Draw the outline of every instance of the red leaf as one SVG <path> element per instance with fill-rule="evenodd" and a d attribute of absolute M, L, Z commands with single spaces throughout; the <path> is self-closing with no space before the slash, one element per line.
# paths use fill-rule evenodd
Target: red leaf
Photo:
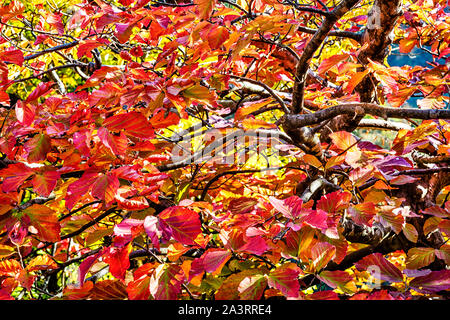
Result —
<path fill-rule="evenodd" d="M 244 244 L 236 250 L 247 252 L 258 255 L 260 255 L 267 251 L 269 248 L 267 245 L 266 241 L 260 236 L 255 236 L 251 237 L 246 237 L 241 240 L 244 240 Z"/>
<path fill-rule="evenodd" d="M 293 219 L 299 216 L 302 211 L 302 207 L 303 201 L 300 197 L 296 196 L 292 196 L 284 200 L 280 200 L 275 198 L 275 197 L 270 196 L 269 200 L 273 207 L 278 211 L 285 217 L 291 219 Z"/>
<path fill-rule="evenodd" d="M 135 25 L 134 21 L 133 23 L 124 23 L 126 24 L 120 23 L 116 23 L 116 32 L 115 34 L 120 43 L 122 43 L 122 44 L 128 41 L 132 33 L 132 30 Z"/>
<path fill-rule="evenodd" d="M 159 237 L 161 234 L 161 232 L 159 228 L 159 221 L 157 217 L 153 216 L 146 216 L 144 220 L 144 229 L 147 234 L 151 240 L 154 247 L 158 249 L 158 251 L 160 247 L 159 244 Z"/>
<path fill-rule="evenodd" d="M 0 104 L 6 106 L 10 106 L 10 100 L 9 96 L 6 92 L 2 91 L 0 91 Z"/>
<path fill-rule="evenodd" d="M 228 250 L 222 249 L 216 249 L 210 248 L 203 254 L 201 258 L 203 266 L 205 271 L 209 273 L 218 274 L 227 261 L 231 258 L 231 254 Z"/>
<path fill-rule="evenodd" d="M 6 290 L 2 289 L 0 289 L 0 300 L 14 300 L 14 299 Z"/>
<path fill-rule="evenodd" d="M 429 207 L 423 210 L 421 210 L 421 214 L 422 213 L 430 215 L 441 218 L 446 218 L 450 217 L 450 213 L 445 209 L 438 206 L 431 206 L 433 207 Z"/>
<path fill-rule="evenodd" d="M 391 227 L 393 231 L 397 234 L 402 230 L 404 222 L 404 218 L 402 214 L 400 213 L 395 213 L 391 210 L 382 210 L 377 213 L 377 217 L 376 217 L 383 226 L 387 227 L 387 226 Z"/>
<path fill-rule="evenodd" d="M 118 224 L 114 226 L 114 233 L 116 236 L 120 236 L 126 238 L 130 241 L 144 231 L 144 220 L 134 219 L 125 219 Z"/>
<path fill-rule="evenodd" d="M 117 191 L 120 185 L 120 183 L 118 179 L 115 175 L 111 174 L 106 175 L 102 173 L 95 181 L 92 186 L 92 190 L 91 192 L 93 196 L 99 199 L 104 200 L 107 205 L 111 204 L 114 200 Z"/>
<path fill-rule="evenodd" d="M 22 269 L 21 265 L 20 264 L 17 260 L 13 259 L 8 259 L 10 260 L 6 260 L 0 261 L 0 276 L 6 276 L 13 277 L 17 275 Z"/>
<path fill-rule="evenodd" d="M 38 237 L 41 241 L 56 242 L 60 241 L 60 235 L 61 227 L 58 218 L 57 213 L 53 210 L 46 206 L 37 204 L 34 204 L 23 211 L 30 218 L 31 224 L 37 230 Z"/>
<path fill-rule="evenodd" d="M 355 224 L 362 226 L 365 225 L 370 227 L 372 226 L 373 218 L 376 214 L 375 208 L 375 204 L 372 202 L 363 202 L 363 203 L 355 205 L 350 206 L 348 209 L 348 213 L 351 218 Z"/>
<path fill-rule="evenodd" d="M 4 178 L 2 185 L 2 192 L 8 192 L 17 190 L 28 178 L 34 174 L 34 171 L 23 163 L 14 163 L 16 164 L 11 164 L 7 167 L 1 170 L 0 171 L 0 177 Z"/>
<path fill-rule="evenodd" d="M 120 189 L 119 189 L 115 196 L 115 200 L 116 200 L 118 205 L 120 208 L 132 211 L 138 210 L 142 210 L 149 207 L 149 206 L 148 202 L 146 198 L 142 196 L 134 197 L 130 198 L 130 199 L 122 197 L 120 194 Z"/>
<path fill-rule="evenodd" d="M 306 298 L 308 300 L 339 300 L 338 294 L 333 291 L 329 290 L 325 291 L 319 291 L 312 294 L 307 295 Z"/>
<path fill-rule="evenodd" d="M 385 259 L 381 253 L 375 253 L 365 257 L 355 264 L 355 267 L 360 271 L 369 269 L 374 277 L 384 281 L 395 282 L 403 282 L 403 276 L 400 270 L 394 265 L 390 262 Z"/>
<path fill-rule="evenodd" d="M 209 32 L 208 31 L 207 40 L 209 45 L 212 50 L 218 49 L 229 37 L 229 33 L 227 28 L 220 26 L 215 25 L 215 27 L 211 28 Z"/>
<path fill-rule="evenodd" d="M 22 51 L 18 49 L 15 49 L 11 50 L 0 52 L 0 61 L 12 63 L 17 65 L 22 66 L 22 65 L 24 61 L 24 56 Z"/>
<path fill-rule="evenodd" d="M 127 245 L 120 248 L 115 247 L 111 247 L 107 249 L 107 250 L 103 256 L 105 262 L 109 264 L 110 266 L 109 270 L 112 275 L 117 278 L 123 280 L 125 279 L 125 274 L 130 265 L 129 256 L 132 248 L 131 243 Z"/>
<path fill-rule="evenodd" d="M 81 41 L 78 47 L 77 56 L 79 58 L 83 58 L 81 57 L 85 56 L 89 58 L 92 58 L 92 53 L 90 52 L 94 49 L 104 45 L 103 43 L 98 40 L 85 40 Z"/>
<path fill-rule="evenodd" d="M 150 296 L 150 292 L 149 288 L 150 284 L 150 277 L 148 276 L 142 276 L 142 277 L 130 282 L 127 284 L 127 288 L 128 298 L 131 300 L 148 300 Z"/>
<path fill-rule="evenodd" d="M 51 82 L 42 82 L 37 85 L 37 86 L 28 97 L 25 102 L 28 103 L 30 103 L 36 101 L 39 97 L 47 95 L 52 89 L 54 83 L 50 81 Z"/>
<path fill-rule="evenodd" d="M 45 255 L 41 255 L 34 258 L 26 265 L 26 269 L 30 272 L 38 270 L 55 269 L 59 268 L 58 267 L 58 266 L 54 260 L 48 255 L 44 254 Z"/>
<path fill-rule="evenodd" d="M 405 224 L 402 231 L 403 231 L 403 233 L 408 240 L 414 243 L 416 243 L 418 239 L 418 232 L 414 226 L 408 223 L 405 223 Z"/>
<path fill-rule="evenodd" d="M 320 65 L 317 71 L 318 74 L 322 74 L 326 72 L 334 66 L 338 64 L 340 62 L 348 58 L 349 56 L 349 54 L 338 54 L 323 60 Z"/>
<path fill-rule="evenodd" d="M 267 105 L 273 100 L 269 99 L 263 99 L 261 100 L 248 102 L 244 102 L 242 107 L 238 108 L 238 109 L 235 114 L 235 120 L 242 120 L 248 115 L 260 109 L 261 109 Z"/>
<path fill-rule="evenodd" d="M 85 280 L 86 275 L 89 271 L 93 264 L 97 261 L 99 257 L 103 255 L 104 251 L 105 250 L 100 250 L 100 251 L 93 255 L 89 256 L 82 261 L 79 267 L 78 274 L 79 272 L 79 283 L 83 284 Z"/>
<path fill-rule="evenodd" d="M 66 195 L 65 199 L 65 203 L 68 210 L 71 210 L 75 204 L 83 195 L 87 194 L 92 187 L 92 185 L 98 176 L 97 172 L 90 171 L 86 171 L 79 180 L 74 182 L 68 186 Z"/>
<path fill-rule="evenodd" d="M 141 57 L 143 55 L 143 51 L 141 46 L 137 46 L 133 47 L 130 51 L 130 54 L 133 56 L 137 57 Z"/>
<path fill-rule="evenodd" d="M 363 70 L 365 71 L 357 72 L 352 75 L 348 82 L 344 90 L 347 94 L 351 94 L 355 88 L 366 76 L 369 72 L 369 70 Z"/>
<path fill-rule="evenodd" d="M 405 175 L 400 175 L 390 180 L 389 183 L 395 185 L 401 185 L 414 183 L 416 181 L 420 179 L 418 178 Z"/>
<path fill-rule="evenodd" d="M 413 48 L 415 47 L 417 40 L 414 38 L 405 38 L 400 40 L 399 45 L 400 53 L 410 53 Z"/>
<path fill-rule="evenodd" d="M 30 126 L 33 122 L 35 118 L 35 107 L 30 104 L 26 103 L 21 100 L 17 101 L 17 102 L 15 106 L 15 112 L 17 120 L 24 126 Z"/>
<path fill-rule="evenodd" d="M 232 199 L 230 202 L 228 206 L 228 210 L 230 210 L 232 214 L 243 214 L 248 213 L 255 209 L 255 205 L 259 202 L 256 200 L 251 198 L 243 197 L 238 197 L 240 198 Z"/>
<path fill-rule="evenodd" d="M 321 199 L 317 201 L 317 209 L 320 209 L 328 213 L 335 213 L 343 209 L 347 208 L 352 197 L 351 193 L 347 192 L 340 191 L 336 191 L 325 195 L 321 197 Z"/>
<path fill-rule="evenodd" d="M 289 263 L 277 268 L 269 273 L 268 278 L 268 284 L 271 288 L 275 288 L 279 290 L 287 297 L 298 297 L 299 293 L 300 285 L 299 286 L 298 276 L 302 273 L 299 267 L 292 263 Z"/>
<path fill-rule="evenodd" d="M 44 197 L 48 197 L 55 187 L 60 176 L 60 173 L 55 171 L 45 171 L 45 172 L 41 174 L 37 174 L 33 177 L 32 182 L 35 191 L 40 195 Z"/>
<path fill-rule="evenodd" d="M 396 108 L 402 106 L 411 96 L 417 89 L 416 87 L 406 87 L 399 90 L 393 94 L 388 95 L 388 101 L 391 106 Z"/>
<path fill-rule="evenodd" d="M 138 138 L 149 139 L 154 137 L 154 132 L 153 128 L 151 124 L 143 114 L 139 112 L 130 112 L 126 113 L 115 115 L 106 119 L 102 124 L 111 131 L 117 132 L 121 130 L 125 130 L 125 133 Z"/>
<path fill-rule="evenodd" d="M 180 120 L 180 118 L 176 113 L 170 112 L 166 115 L 166 111 L 162 109 L 159 109 L 159 110 L 155 112 L 150 120 L 150 122 L 154 129 L 158 129 L 165 128 L 169 127 L 169 126 L 178 124 Z"/>
<path fill-rule="evenodd" d="M 98 137 L 99 137 L 101 142 L 109 149 L 110 149 L 113 154 L 118 155 L 124 155 L 126 151 L 127 145 L 127 139 L 123 132 L 120 132 L 120 136 L 115 136 L 109 133 L 109 132 L 106 128 L 102 127 L 100 127 L 97 132 Z"/>
<path fill-rule="evenodd" d="M 187 208 L 179 206 L 174 206 L 166 209 L 161 212 L 158 217 L 160 222 L 163 229 L 168 229 L 173 238 L 183 244 L 188 245 L 195 245 L 194 241 L 201 232 L 201 226 L 198 213 Z"/>
<path fill-rule="evenodd" d="M 307 224 L 315 228 L 319 229 L 324 230 L 328 228 L 327 220 L 328 218 L 328 214 L 324 211 L 319 209 L 317 210 L 309 210 L 306 214 L 301 217 L 300 217 L 299 221 L 305 222 Z"/>
<path fill-rule="evenodd" d="M 134 281 L 129 282 L 127 286 L 127 290 L 128 296 L 130 300 L 147 300 L 150 296 L 150 292 L 149 288 L 150 282 L 150 276 L 154 269 L 155 269 L 155 265 L 151 263 L 146 263 L 135 270 L 133 275 Z"/>
<path fill-rule="evenodd" d="M 51 25 L 60 35 L 63 35 L 64 33 L 64 25 L 62 21 L 62 14 L 58 12 L 59 13 L 48 13 L 46 17 L 46 19 L 47 23 Z"/>
<path fill-rule="evenodd" d="M 358 150 L 356 138 L 349 132 L 345 131 L 338 131 L 340 132 L 335 132 L 331 134 L 330 133 L 330 137 L 336 146 L 336 147 L 343 151 L 356 151 Z"/>
<path fill-rule="evenodd" d="M 336 251 L 336 247 L 326 242 L 319 242 L 311 248 L 311 252 L 312 264 L 313 267 L 316 272 L 321 270 L 322 269 L 332 260 L 335 255 Z"/>

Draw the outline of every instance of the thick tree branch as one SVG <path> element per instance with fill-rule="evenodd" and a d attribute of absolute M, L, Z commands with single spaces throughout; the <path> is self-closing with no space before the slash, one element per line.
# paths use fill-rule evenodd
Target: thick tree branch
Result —
<path fill-rule="evenodd" d="M 364 115 L 368 114 L 384 118 L 397 118 L 402 119 L 409 118 L 426 120 L 427 119 L 450 119 L 450 110 L 421 109 L 405 108 L 395 108 L 385 107 L 371 103 L 349 103 L 335 106 L 309 114 L 285 115 L 281 120 L 283 127 L 294 128 L 300 128 L 306 126 L 318 124 L 325 120 L 333 118 L 343 114 L 352 115 Z"/>
<path fill-rule="evenodd" d="M 398 131 L 403 129 L 408 130 L 412 130 L 412 127 L 407 124 L 401 122 L 385 121 L 387 120 L 377 119 L 363 119 L 359 122 L 358 127 L 361 128 L 372 128 L 386 130 Z"/>
<path fill-rule="evenodd" d="M 314 54 L 323 42 L 333 27 L 336 22 L 356 4 L 360 1 L 358 0 L 343 0 L 334 10 L 326 14 L 325 20 L 309 42 L 305 48 L 298 62 L 296 70 L 292 106 L 292 113 L 301 113 L 303 109 L 304 92 L 306 80 L 307 72 L 309 68 L 310 61 L 313 57 Z"/>
<path fill-rule="evenodd" d="M 24 59 L 25 61 L 34 59 L 39 57 L 45 54 L 67 49 L 71 48 L 79 44 L 79 41 L 77 40 L 71 42 L 62 44 L 51 48 L 45 49 L 39 52 L 29 55 L 25 56 Z"/>

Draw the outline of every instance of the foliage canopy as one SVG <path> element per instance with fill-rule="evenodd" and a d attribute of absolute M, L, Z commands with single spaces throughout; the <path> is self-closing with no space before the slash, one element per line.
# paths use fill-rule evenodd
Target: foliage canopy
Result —
<path fill-rule="evenodd" d="M 450 176 L 449 67 L 450 19 L 445 0 L 316 0 L 196 0 L 183 2 L 168 0 L 3 0 L 0 9 L 0 299 L 310 299 L 411 299 L 448 297 L 450 286 Z M 386 59 L 393 54 L 408 54 L 415 50 L 426 52 L 430 60 L 410 65 L 390 66 Z M 411 98 L 417 99 L 417 106 L 408 105 Z"/>

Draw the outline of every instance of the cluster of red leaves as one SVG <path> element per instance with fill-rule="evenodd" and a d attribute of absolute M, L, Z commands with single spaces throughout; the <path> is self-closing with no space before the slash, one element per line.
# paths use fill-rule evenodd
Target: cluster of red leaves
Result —
<path fill-rule="evenodd" d="M 121 8 L 98 1 L 83 1 L 69 19 L 58 13 L 48 14 L 39 24 L 34 46 L 40 51 L 60 45 L 53 35 L 77 34 L 75 43 L 65 49 L 79 59 L 94 59 L 93 50 L 114 54 L 120 65 L 101 65 L 70 93 L 58 95 L 56 82 L 39 82 L 27 96 L 9 109 L 10 99 L 6 91 L 17 83 L 7 68 L 20 67 L 33 58 L 13 47 L 0 53 L 0 96 L 2 125 L 0 147 L 2 158 L 0 202 L 0 299 L 10 299 L 22 288 L 31 292 L 40 286 L 38 279 L 51 272 L 65 273 L 70 266 L 76 265 L 77 279 L 57 293 L 68 299 L 175 299 L 205 295 L 219 299 L 257 299 L 280 296 L 295 299 L 406 299 L 418 294 L 434 294 L 450 288 L 450 271 L 425 269 L 437 258 L 450 265 L 450 246 L 446 244 L 438 249 L 417 246 L 406 252 L 406 267 L 379 253 L 367 255 L 348 270 L 328 270 L 327 265 L 340 263 L 359 246 L 344 239 L 339 224 L 345 214 L 357 225 L 369 227 L 379 223 L 416 244 L 418 231 L 406 219 L 419 216 L 426 218 L 426 235 L 438 230 L 449 237 L 450 202 L 446 201 L 449 190 L 442 190 L 440 204 L 419 212 L 410 211 L 400 198 L 389 197 L 389 190 L 413 183 L 417 178 L 407 173 L 415 167 L 409 156 L 411 150 L 429 148 L 447 156 L 449 150 L 450 126 L 447 122 L 425 121 L 414 129 L 400 131 L 389 151 L 366 141 L 359 141 L 349 132 L 333 132 L 328 148 L 329 157 L 325 164 L 312 155 L 299 156 L 298 150 L 287 148 L 286 154 L 297 159 L 292 164 L 301 169 L 340 170 L 346 175 L 340 186 L 342 190 L 326 194 L 317 201 L 304 202 L 294 192 L 295 184 L 307 177 L 301 170 L 287 170 L 283 176 L 268 174 L 264 176 L 244 175 L 209 190 L 207 200 L 198 201 L 202 190 L 193 189 L 192 166 L 165 171 L 174 144 L 160 138 L 166 129 L 189 117 L 189 108 L 201 106 L 214 114 L 226 113 L 220 106 L 218 93 L 227 90 L 231 82 L 228 74 L 245 75 L 251 61 L 256 61 L 259 79 L 270 85 L 280 82 L 294 82 L 289 61 L 279 61 L 272 46 L 253 46 L 252 40 L 288 33 L 293 24 L 303 23 L 314 15 L 309 12 L 297 17 L 282 4 L 268 0 L 253 1 L 252 11 L 261 13 L 273 6 L 273 12 L 236 23 L 245 13 L 210 0 L 196 0 L 192 6 L 152 6 L 149 0 L 119 0 Z M 317 73 L 343 86 L 347 101 L 354 101 L 353 88 L 370 72 L 380 83 L 390 104 L 399 108 L 415 91 L 425 94 L 420 107 L 442 108 L 449 66 L 435 64 L 429 68 L 409 67 L 388 67 L 372 61 L 361 74 L 354 49 L 321 60 Z M 418 25 L 420 12 L 411 6 L 402 19 L 411 25 L 400 42 L 401 51 L 406 52 L 419 44 L 413 34 L 414 27 L 427 39 L 442 36 L 439 30 L 450 24 L 442 9 L 431 12 L 431 17 L 439 26 L 425 35 Z M 254 117 L 252 113 L 274 101 L 266 99 L 244 104 L 235 113 L 235 125 L 246 129 L 277 128 L 274 124 Z M 2 23 L 13 23 L 29 10 L 18 0 L 0 8 Z M 375 278 L 393 284 L 388 291 L 361 289 L 374 266 L 378 268 Z M 308 99 L 333 99 L 333 90 L 311 84 Z M 199 185 L 228 169 L 206 163 Z M 329 287 L 312 293 L 302 279 L 311 274 Z M 300 53 L 310 36 L 299 33 L 289 37 L 288 42 Z M 448 40 L 432 42 L 432 49 L 440 59 L 449 53 Z M 94 283 L 89 277 L 107 267 L 111 277 Z M 356 196 L 355 190 L 374 178 L 379 180 Z M 428 4 L 442 6 L 442 1 L 420 1 L 429 12 Z M 403 285 L 403 292 L 393 290 L 395 285 Z M 363 28 L 356 20 L 352 28 Z M 45 5 L 37 5 L 45 12 Z"/>

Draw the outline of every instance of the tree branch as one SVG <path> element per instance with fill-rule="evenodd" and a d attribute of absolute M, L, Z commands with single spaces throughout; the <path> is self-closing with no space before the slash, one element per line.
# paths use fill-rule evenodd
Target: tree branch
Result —
<path fill-rule="evenodd" d="M 285 112 L 289 112 L 289 110 L 282 99 L 269 87 L 265 84 L 259 81 L 249 78 L 232 75 L 229 75 L 230 77 L 241 81 L 245 81 L 261 87 L 265 89 L 280 105 Z"/>
<path fill-rule="evenodd" d="M 323 42 L 337 21 L 356 4 L 360 0 L 343 0 L 334 10 L 326 14 L 325 20 L 309 42 L 305 48 L 298 62 L 296 70 L 292 106 L 292 113 L 301 113 L 303 109 L 304 91 L 306 80 L 307 72 L 309 68 L 310 61 L 313 57 L 314 54 Z"/>
<path fill-rule="evenodd" d="M 407 118 L 420 119 L 424 120 L 429 119 L 450 119 L 450 110 L 421 109 L 405 108 L 395 108 L 385 107 L 371 103 L 349 103 L 335 106 L 309 114 L 285 115 L 280 121 L 289 128 L 299 128 L 320 123 L 325 120 L 333 118 L 343 114 L 351 115 L 360 114 L 368 114 L 384 118 L 398 118 L 402 119 Z"/>
<path fill-rule="evenodd" d="M 334 30 L 333 30 L 328 33 L 328 36 L 331 36 L 345 38 L 349 38 L 354 40 L 360 43 L 362 39 L 362 34 L 348 31 Z M 301 26 L 297 26 L 297 31 L 306 33 L 311 34 L 315 34 L 319 31 L 317 29 L 313 29 L 308 27 Z"/>
<path fill-rule="evenodd" d="M 374 128 L 378 129 L 387 130 L 398 131 L 403 129 L 408 130 L 412 130 L 412 127 L 407 124 L 401 122 L 385 121 L 387 120 L 377 119 L 362 119 L 359 123 L 358 127 L 361 128 Z"/>

